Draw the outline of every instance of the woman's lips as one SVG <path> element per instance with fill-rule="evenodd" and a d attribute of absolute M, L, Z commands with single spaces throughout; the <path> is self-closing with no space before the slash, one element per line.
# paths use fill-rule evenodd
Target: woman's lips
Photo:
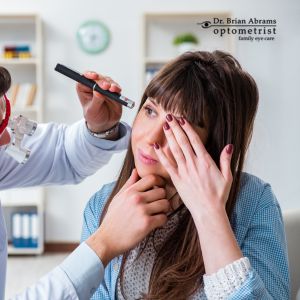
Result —
<path fill-rule="evenodd" d="M 153 165 L 157 163 L 159 162 L 150 156 L 145 154 L 141 151 L 143 150 L 138 149 L 138 156 L 139 160 L 145 164 L 149 165 Z"/>

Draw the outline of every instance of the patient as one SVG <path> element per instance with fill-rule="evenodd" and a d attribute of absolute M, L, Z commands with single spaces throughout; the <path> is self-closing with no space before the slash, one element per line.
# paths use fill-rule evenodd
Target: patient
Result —
<path fill-rule="evenodd" d="M 142 98 L 138 113 L 133 124 L 131 142 L 118 180 L 105 186 L 91 198 L 85 210 L 82 240 L 86 240 L 100 226 L 109 210 L 109 205 L 117 205 L 122 201 L 128 201 L 130 209 L 123 214 L 132 213 L 134 208 L 140 213 L 165 218 L 163 226 L 156 229 L 130 251 L 112 260 L 105 269 L 105 278 L 91 299 L 274 299 L 289 299 L 289 281 L 286 243 L 281 210 L 269 184 L 254 176 L 243 172 L 245 157 L 251 137 L 258 104 L 258 90 L 254 80 L 231 55 L 220 51 L 212 52 L 187 52 L 165 66 L 148 85 Z M 150 186 L 149 179 L 163 178 Z M 135 222 L 134 213 L 131 219 Z M 141 222 L 141 228 L 146 225 Z"/>

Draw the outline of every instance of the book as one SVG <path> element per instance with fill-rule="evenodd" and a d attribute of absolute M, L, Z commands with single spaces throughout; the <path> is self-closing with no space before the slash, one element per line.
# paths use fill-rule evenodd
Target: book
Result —
<path fill-rule="evenodd" d="M 8 99 L 9 99 L 12 106 L 14 106 L 16 102 L 16 99 L 19 88 L 19 84 L 13 84 L 7 94 Z"/>
<path fill-rule="evenodd" d="M 14 96 L 14 101 L 12 102 L 15 108 L 19 109 L 23 109 L 25 108 L 33 105 L 35 100 L 37 90 L 37 86 L 36 84 L 28 83 L 24 83 L 22 84 L 18 84 L 13 93 L 13 91 L 11 92 L 11 96 L 15 95 Z"/>
<path fill-rule="evenodd" d="M 21 218 L 22 218 L 21 225 L 22 223 L 21 237 L 22 243 L 22 247 L 30 247 L 30 215 L 27 213 L 23 213 Z"/>
<path fill-rule="evenodd" d="M 38 217 L 37 213 L 31 213 L 30 216 L 30 242 L 29 247 L 36 248 L 38 247 L 38 236 L 39 228 Z"/>
<path fill-rule="evenodd" d="M 22 247 L 21 233 L 22 231 L 22 217 L 21 213 L 15 213 L 13 214 L 12 215 L 12 243 L 14 247 Z"/>
<path fill-rule="evenodd" d="M 18 212 L 12 214 L 12 245 L 17 248 L 38 248 L 39 225 L 38 220 L 38 216 L 36 212 Z"/>
<path fill-rule="evenodd" d="M 28 58 L 32 57 L 29 45 L 21 45 L 17 46 L 13 45 L 14 46 L 5 46 L 4 48 L 3 57 L 7 59 L 16 58 Z"/>
<path fill-rule="evenodd" d="M 30 89 L 28 95 L 27 94 L 26 106 L 32 106 L 34 102 L 37 90 L 37 86 L 36 84 L 32 84 Z"/>

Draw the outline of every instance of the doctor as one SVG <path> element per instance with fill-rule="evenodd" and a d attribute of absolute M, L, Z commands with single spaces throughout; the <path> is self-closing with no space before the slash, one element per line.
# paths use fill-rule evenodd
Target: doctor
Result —
<path fill-rule="evenodd" d="M 89 89 L 79 84 L 77 86 L 77 90 L 83 109 L 86 122 L 81 121 L 70 126 L 51 124 L 42 124 L 38 126 L 33 136 L 25 138 L 23 142 L 32 152 L 26 164 L 21 165 L 5 153 L 5 147 L 10 141 L 10 135 L 6 128 L 10 110 L 9 100 L 5 97 L 5 92 L 9 89 L 11 81 L 10 76 L 6 69 L 0 67 L 0 189 L 12 188 L 46 184 L 55 184 L 78 183 L 108 162 L 112 154 L 126 148 L 129 139 L 130 129 L 126 123 L 119 123 L 122 112 L 121 106 L 113 102 L 96 92 L 92 93 Z M 124 216 L 128 204 L 114 205 L 107 213 L 106 220 L 98 231 L 66 258 L 64 262 L 42 278 L 34 285 L 28 288 L 21 294 L 12 299 L 87 299 L 91 297 L 103 278 L 105 265 L 114 257 L 132 248 L 152 230 L 157 227 L 162 226 L 163 222 L 148 222 L 148 226 L 142 229 L 138 222 L 133 225 L 128 216 Z M 7 240 L 2 212 L 0 204 L 0 300 L 4 299 L 4 293 L 7 255 Z M 104 77 L 89 71 L 85 76 L 96 81 L 103 89 L 107 89 L 113 92 L 121 92 L 120 87 L 108 77 Z M 127 183 L 128 188 L 138 180 L 135 172 Z M 140 221 L 145 220 L 145 216 L 140 215 Z"/>

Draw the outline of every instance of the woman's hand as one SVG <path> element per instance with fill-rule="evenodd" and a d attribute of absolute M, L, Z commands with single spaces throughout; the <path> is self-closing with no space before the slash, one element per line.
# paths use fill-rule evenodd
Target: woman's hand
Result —
<path fill-rule="evenodd" d="M 98 230 L 87 240 L 87 244 L 97 253 L 104 265 L 105 265 L 114 257 L 121 254 L 137 245 L 141 241 L 154 229 L 162 226 L 166 223 L 167 219 L 166 213 L 170 211 L 170 206 L 169 202 L 166 198 L 166 192 L 164 188 L 165 182 L 161 177 L 153 175 L 148 175 L 140 180 L 136 170 L 134 169 L 131 176 L 123 187 L 113 199 L 101 224 Z"/>
<path fill-rule="evenodd" d="M 83 110 L 84 116 L 87 122 L 88 127 L 91 131 L 96 132 L 103 132 L 109 129 L 119 122 L 122 114 L 122 105 L 116 102 L 111 100 L 97 92 L 79 83 L 78 82 L 76 88 Z M 121 87 L 114 81 L 110 77 L 106 77 L 101 75 L 94 72 L 87 72 L 83 74 L 86 78 L 94 80 L 102 89 L 111 91 L 112 92 L 121 93 Z"/>
<path fill-rule="evenodd" d="M 188 122 L 182 118 L 178 121 L 173 117 L 169 115 L 167 117 L 168 122 L 164 126 L 164 131 L 171 151 L 175 159 L 176 165 L 168 159 L 159 146 L 155 143 L 154 147 L 158 158 L 169 174 L 175 187 L 184 203 L 191 213 L 198 232 L 206 273 L 211 274 L 230 263 L 242 257 L 241 251 L 237 243 L 225 210 L 225 205 L 228 198 L 232 182 L 232 176 L 230 165 L 233 149 L 233 145 L 227 145 L 223 150 L 220 156 L 220 170 L 206 150 L 199 136 Z"/>
<path fill-rule="evenodd" d="M 172 154 L 176 162 L 176 165 L 170 161 L 161 149 L 154 148 L 160 161 L 171 177 L 172 181 L 182 200 L 193 216 L 199 216 L 200 213 L 211 213 L 211 212 L 225 209 L 225 205 L 230 191 L 232 180 L 230 165 L 233 147 L 232 145 L 227 145 L 223 150 L 220 157 L 220 170 L 217 166 L 205 148 L 199 136 L 188 122 L 182 118 L 178 121 L 170 115 L 167 115 L 167 123 L 164 127 L 164 131 Z"/>

